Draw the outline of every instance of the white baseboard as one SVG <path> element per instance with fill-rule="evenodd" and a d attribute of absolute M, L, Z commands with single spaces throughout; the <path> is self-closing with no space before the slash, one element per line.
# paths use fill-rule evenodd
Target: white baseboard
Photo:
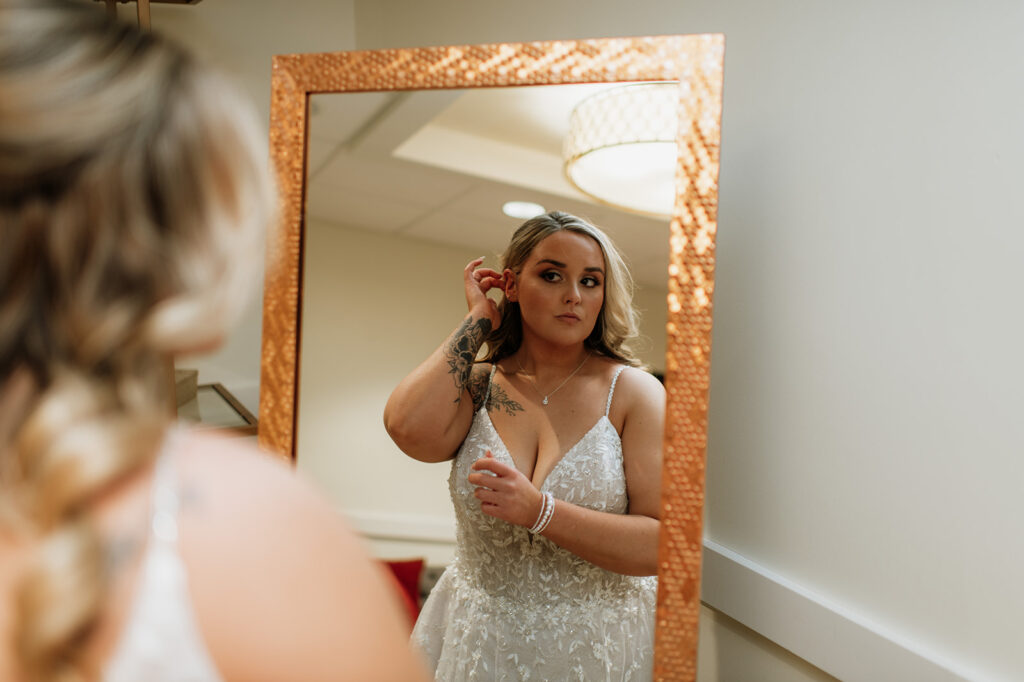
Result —
<path fill-rule="evenodd" d="M 344 510 L 343 514 L 357 531 L 371 539 L 448 544 L 455 544 L 455 529 L 453 520 L 445 517 L 436 517 L 363 510 Z"/>
<path fill-rule="evenodd" d="M 893 633 L 880 624 L 870 622 L 834 604 L 705 537 L 702 576 L 702 599 L 706 604 L 736 620 L 824 671 L 846 682 L 915 681 L 977 680 L 982 677 L 939 654 Z"/>

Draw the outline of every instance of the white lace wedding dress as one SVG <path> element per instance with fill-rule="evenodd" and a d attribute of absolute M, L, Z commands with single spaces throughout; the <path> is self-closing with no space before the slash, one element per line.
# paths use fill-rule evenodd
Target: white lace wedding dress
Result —
<path fill-rule="evenodd" d="M 453 462 L 449 483 L 457 520 L 457 555 L 432 591 L 413 630 L 413 642 L 423 651 L 439 682 L 574 680 L 590 682 L 636 682 L 652 678 L 656 578 L 623 576 L 597 567 L 540 536 L 533 536 L 524 528 L 483 514 L 467 479 L 470 465 L 489 449 L 500 460 L 513 465 L 512 458 L 490 420 L 485 406 L 476 413 L 470 430 Z M 620 439 L 608 416 L 618 372 L 609 390 L 605 414 L 560 460 L 540 488 L 567 502 L 605 512 L 624 514 L 628 505 Z"/>

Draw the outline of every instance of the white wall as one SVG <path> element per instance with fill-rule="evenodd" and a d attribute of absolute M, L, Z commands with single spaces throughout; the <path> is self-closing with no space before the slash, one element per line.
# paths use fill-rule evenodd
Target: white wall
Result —
<path fill-rule="evenodd" d="M 248 93 L 263 120 L 269 122 L 271 57 L 278 54 L 354 49 L 354 0 L 209 0 L 192 6 L 154 5 L 151 10 L 153 29 L 174 39 L 226 73 Z M 178 358 L 177 367 L 198 369 L 200 383 L 222 382 L 253 414 L 258 414 L 258 398 L 263 274 L 261 266 L 254 276 L 251 298 L 245 303 L 245 312 L 238 325 L 220 349 L 209 355 Z M 134 5 L 120 6 L 119 15 L 126 19 L 134 18 Z"/>
<path fill-rule="evenodd" d="M 737 621 L 703 604 L 700 613 L 697 682 L 826 682 L 836 679 L 825 673 Z"/>
<path fill-rule="evenodd" d="M 1019 417 L 1024 332 L 1018 299 L 1024 288 L 1024 207 L 1010 199 L 1024 174 L 1024 51 L 1020 47 L 1024 5 L 1010 0 L 828 3 L 803 0 L 715 0 L 570 3 L 534 0 L 498 4 L 450 0 L 401 0 L 351 3 L 212 0 L 191 8 L 154 7 L 154 25 L 177 12 L 231 12 L 242 18 L 237 36 L 201 35 L 201 42 L 230 62 L 230 51 L 216 46 L 257 34 L 269 53 L 351 48 L 350 26 L 338 31 L 330 17 L 355 16 L 354 41 L 359 48 L 669 33 L 723 32 L 727 35 L 724 118 L 708 467 L 707 536 L 927 659 L 947 663 L 972 679 L 1021 679 L 1024 669 L 1015 616 L 1024 610 L 1024 551 L 1019 540 L 1024 530 L 1024 420 Z M 893 679 L 892 670 L 871 668 L 873 657 L 841 641 L 800 653 L 845 679 Z M 258 377 L 258 343 L 250 328 L 237 356 L 239 374 Z M 766 606 L 756 590 L 738 603 L 740 621 Z M 774 622 L 762 628 L 775 635 L 791 614 L 773 608 Z M 259 27 L 242 26 L 259 15 Z"/>
<path fill-rule="evenodd" d="M 395 524 L 419 522 L 450 529 L 454 522 L 447 486 L 448 465 L 420 463 L 405 456 L 391 441 L 383 427 L 382 414 L 387 397 L 401 379 L 425 359 L 466 316 L 461 274 L 467 262 L 480 255 L 390 236 L 310 221 L 307 234 L 297 448 L 299 469 L 316 481 L 336 504 L 358 524 L 388 514 Z M 408 547 L 413 555 L 420 548 Z"/>
<path fill-rule="evenodd" d="M 646 34 L 724 32 L 727 38 L 706 535 L 937 665 L 974 679 L 1022 679 L 1024 670 L 1016 617 L 1024 608 L 1024 551 L 1019 540 L 1024 530 L 1024 419 L 1020 418 L 1024 333 L 1019 300 L 1024 287 L 1024 207 L 1012 198 L 1024 174 L 1024 5 L 1018 2 L 827 2 L 732 0 L 672 2 L 598 0 L 581 5 L 530 0 L 502 4 L 446 1 L 356 4 L 359 48 Z M 845 652 L 842 642 L 804 653 L 845 679 L 891 679 L 896 674 L 866 652 Z M 758 595 L 752 594 L 745 607 L 756 612 Z M 786 629 L 786 613 L 770 627 Z"/>

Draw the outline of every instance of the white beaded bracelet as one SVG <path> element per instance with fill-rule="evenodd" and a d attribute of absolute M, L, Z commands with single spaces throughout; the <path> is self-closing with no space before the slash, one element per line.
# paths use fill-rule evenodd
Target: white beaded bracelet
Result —
<path fill-rule="evenodd" d="M 536 521 L 528 530 L 532 533 L 536 533 L 542 522 L 543 521 L 548 504 L 548 499 L 546 494 L 542 494 L 541 506 Z"/>
<path fill-rule="evenodd" d="M 538 534 L 544 531 L 549 524 L 552 518 L 555 504 L 553 494 L 549 492 L 543 494 L 541 510 L 535 523 L 529 530 L 529 533 Z"/>
<path fill-rule="evenodd" d="M 555 502 L 552 493 L 545 493 L 548 503 L 546 509 L 544 518 L 536 532 L 538 534 L 542 533 L 550 523 L 555 507 Z"/>

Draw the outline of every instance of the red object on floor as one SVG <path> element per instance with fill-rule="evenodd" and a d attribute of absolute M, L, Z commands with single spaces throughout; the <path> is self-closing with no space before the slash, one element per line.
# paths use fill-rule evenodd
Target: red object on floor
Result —
<path fill-rule="evenodd" d="M 384 560 L 380 562 L 387 567 L 394 582 L 401 601 L 405 606 L 409 614 L 410 624 L 414 624 L 419 614 L 420 608 L 419 586 L 425 562 L 422 558 L 403 560 Z"/>

